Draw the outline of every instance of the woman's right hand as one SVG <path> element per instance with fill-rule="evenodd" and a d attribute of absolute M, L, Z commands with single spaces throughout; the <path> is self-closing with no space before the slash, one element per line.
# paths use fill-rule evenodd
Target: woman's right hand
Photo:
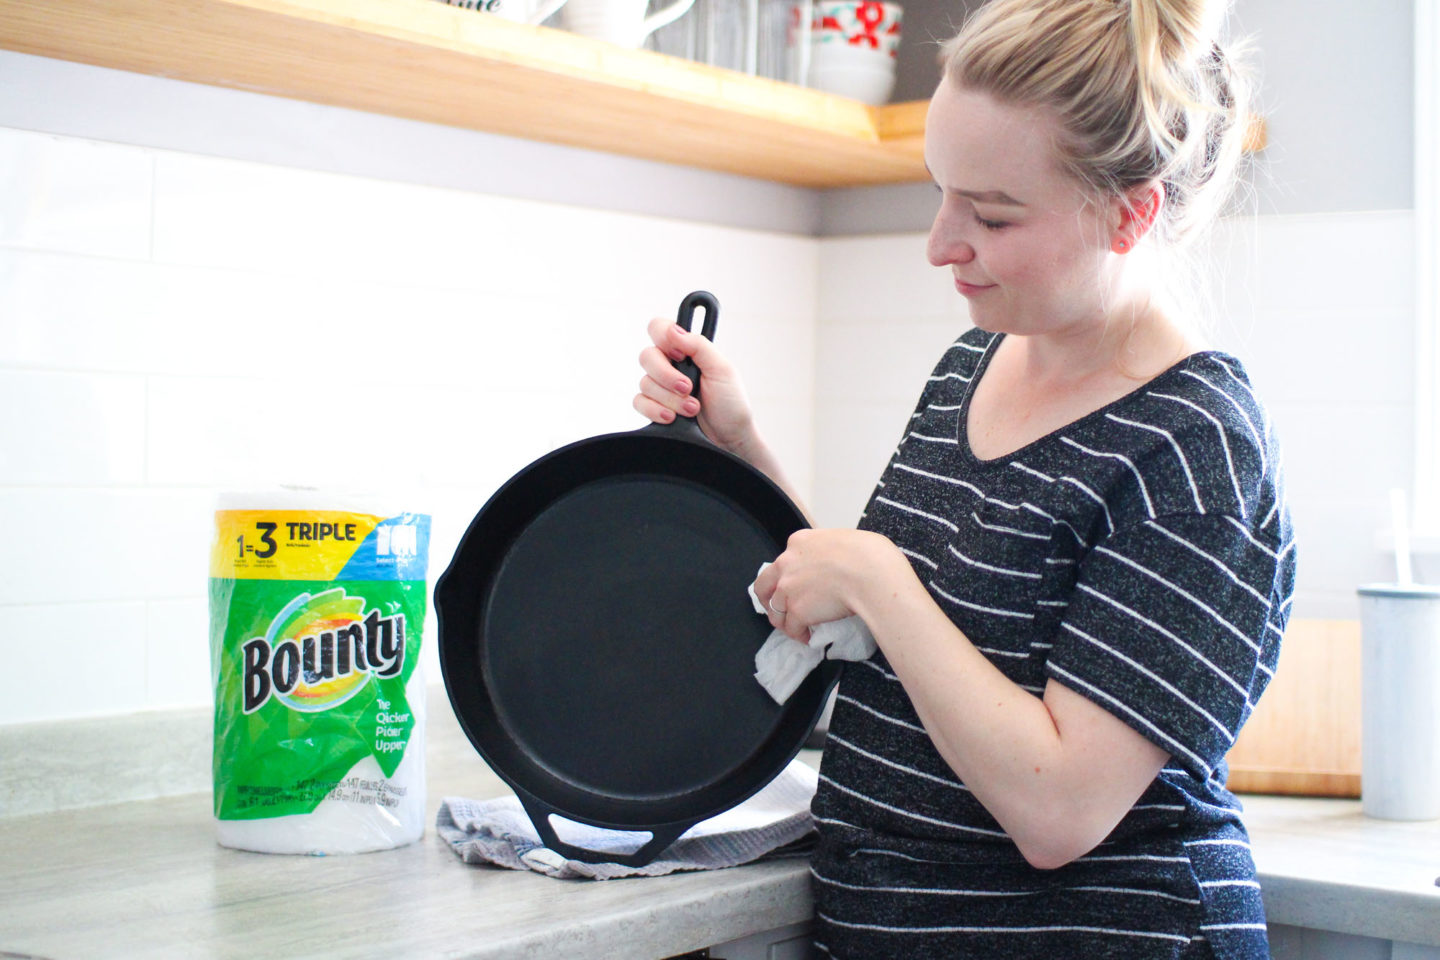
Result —
<path fill-rule="evenodd" d="M 756 446 L 752 413 L 738 374 L 712 342 L 697 332 L 687 331 L 672 320 L 657 318 L 649 321 L 648 332 L 653 344 L 641 352 L 640 361 L 644 374 L 633 407 L 653 422 L 670 423 L 677 415 L 696 416 L 703 432 L 715 444 L 748 460 L 747 452 Z M 701 372 L 703 401 L 694 395 L 694 385 L 672 365 L 671 360 L 680 360 L 691 357 Z"/>

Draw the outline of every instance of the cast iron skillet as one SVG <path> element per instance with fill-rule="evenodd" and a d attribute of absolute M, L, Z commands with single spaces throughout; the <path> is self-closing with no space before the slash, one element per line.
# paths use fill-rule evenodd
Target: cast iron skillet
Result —
<path fill-rule="evenodd" d="M 755 613 L 746 590 L 761 564 L 782 552 L 789 534 L 808 525 L 799 509 L 763 473 L 707 441 L 692 417 L 580 441 L 541 457 L 501 486 L 474 518 L 435 590 L 440 660 L 447 692 L 463 730 L 481 755 L 514 790 L 546 846 L 573 860 L 648 864 L 691 826 L 740 803 L 766 785 L 795 757 L 818 720 L 840 665 L 824 660 L 782 708 L 753 679 L 755 653 L 772 630 L 766 618 Z M 632 855 L 586 850 L 560 840 L 550 820 L 552 814 L 584 824 L 652 834 Z M 711 294 L 697 290 L 682 301 L 677 321 L 688 330 L 697 306 L 706 311 L 702 333 L 713 341 L 719 305 Z M 675 366 L 700 390 L 700 373 L 689 359 Z"/>

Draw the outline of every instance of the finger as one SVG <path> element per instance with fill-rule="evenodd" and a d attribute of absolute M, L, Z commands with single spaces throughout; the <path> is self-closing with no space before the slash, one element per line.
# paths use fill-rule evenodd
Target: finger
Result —
<path fill-rule="evenodd" d="M 809 627 L 805 624 L 794 614 L 790 612 L 777 628 L 782 630 L 790 638 L 808 645 L 811 638 Z"/>
<path fill-rule="evenodd" d="M 690 356 L 706 376 L 729 380 L 734 378 L 730 365 L 723 355 L 710 340 L 697 331 L 687 331 L 672 320 L 657 318 L 650 320 L 647 330 L 651 340 L 662 354 L 676 361 Z"/>
<path fill-rule="evenodd" d="M 659 404 L 642 394 L 637 394 L 632 401 L 633 408 L 652 422 L 657 423 L 669 423 L 674 421 L 676 415 L 672 410 Z"/>
<path fill-rule="evenodd" d="M 651 377 L 647 376 L 640 381 L 640 395 L 675 414 L 682 414 L 686 416 L 696 416 L 701 406 L 697 398 L 678 394 L 658 383 Z"/>
<path fill-rule="evenodd" d="M 692 358 L 705 376 L 721 379 L 730 379 L 731 373 L 728 362 L 712 341 L 695 331 L 686 331 L 677 324 L 672 324 L 666 333 L 669 340 L 660 347 L 670 353 L 677 349 L 684 355 Z"/>
<path fill-rule="evenodd" d="M 659 348 L 649 347 L 642 351 L 640 355 L 641 366 L 645 373 L 658 384 L 675 392 L 677 396 L 686 396 L 694 389 L 690 379 L 678 371 Z"/>
<path fill-rule="evenodd" d="M 658 317 L 650 320 L 647 329 L 647 333 L 657 349 L 661 351 L 672 360 L 682 360 L 686 355 L 682 344 L 671 342 L 672 331 L 678 331 L 683 332 L 673 320 Z"/>
<path fill-rule="evenodd" d="M 773 592 L 765 603 L 767 617 L 773 629 L 783 629 L 787 616 L 784 597 L 778 590 Z"/>
<path fill-rule="evenodd" d="M 777 589 L 780 576 L 780 571 L 773 561 L 765 565 L 757 575 L 754 584 L 755 591 L 762 603 L 767 602 L 771 594 Z"/>

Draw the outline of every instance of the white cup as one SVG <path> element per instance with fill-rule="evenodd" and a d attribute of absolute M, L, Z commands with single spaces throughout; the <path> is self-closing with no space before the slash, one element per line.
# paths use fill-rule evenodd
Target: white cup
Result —
<path fill-rule="evenodd" d="M 567 0 L 561 15 L 561 27 L 571 32 L 633 48 L 639 47 L 652 32 L 676 20 L 690 9 L 695 0 L 679 0 L 646 17 L 648 0 Z"/>
<path fill-rule="evenodd" d="M 1395 820 L 1426 820 L 1440 818 L 1440 587 L 1378 584 L 1359 587 L 1362 639 L 1362 809 L 1368 817 Z"/>
<path fill-rule="evenodd" d="M 538 25 L 559 10 L 567 0 L 442 0 L 448 4 L 494 14 L 511 21 L 533 25 Z"/>
<path fill-rule="evenodd" d="M 895 58 L 883 52 L 836 43 L 811 43 L 808 85 L 814 88 L 854 99 L 872 105 L 883 105 L 888 101 L 894 87 L 896 76 Z"/>

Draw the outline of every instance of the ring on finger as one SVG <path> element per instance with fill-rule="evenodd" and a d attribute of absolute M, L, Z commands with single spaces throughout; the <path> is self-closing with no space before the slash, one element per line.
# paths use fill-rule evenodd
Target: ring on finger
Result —
<path fill-rule="evenodd" d="M 785 608 L 776 605 L 776 598 L 772 594 L 772 597 L 768 604 L 768 606 L 772 613 L 783 616 L 786 612 Z"/>

